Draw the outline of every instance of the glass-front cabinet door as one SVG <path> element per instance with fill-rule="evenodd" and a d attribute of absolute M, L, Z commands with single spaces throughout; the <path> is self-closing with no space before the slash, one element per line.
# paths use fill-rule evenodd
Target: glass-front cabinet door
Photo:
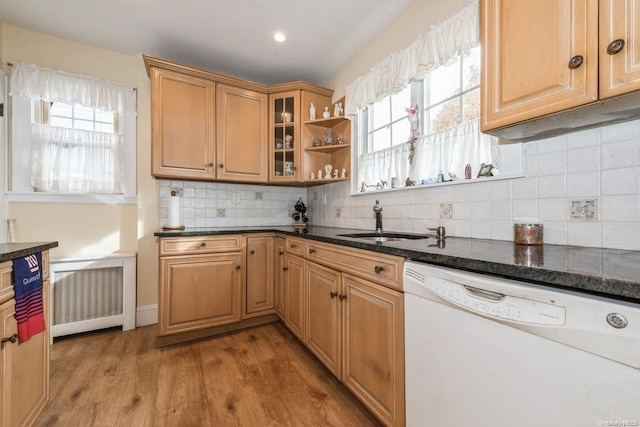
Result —
<path fill-rule="evenodd" d="M 271 132 L 270 141 L 270 181 L 300 181 L 300 125 L 301 121 L 299 103 L 299 91 L 290 91 L 270 95 L 271 104 L 270 113 Z"/>

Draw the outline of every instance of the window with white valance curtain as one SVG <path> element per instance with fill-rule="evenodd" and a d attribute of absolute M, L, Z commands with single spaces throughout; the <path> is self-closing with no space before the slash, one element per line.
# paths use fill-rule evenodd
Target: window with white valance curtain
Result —
<path fill-rule="evenodd" d="M 409 46 L 387 57 L 369 72 L 352 83 L 347 89 L 345 103 L 346 114 L 357 115 L 354 121 L 358 122 L 358 158 L 357 191 L 365 191 L 374 188 L 386 188 L 425 184 L 455 178 L 464 179 L 466 165 L 470 163 L 475 177 L 483 162 L 499 168 L 498 140 L 479 131 L 479 2 L 475 0 L 421 36 Z M 455 111 L 456 118 L 448 120 L 434 120 L 440 110 Z M 433 95 L 443 86 L 454 88 L 452 93 Z M 380 122 L 380 108 L 389 115 L 388 123 Z M 387 139 L 387 147 L 381 139 Z"/>
<path fill-rule="evenodd" d="M 9 93 L 12 99 L 14 126 L 12 142 L 13 159 L 12 163 L 13 191 L 29 191 L 50 193 L 135 195 L 135 136 L 136 92 L 133 88 L 107 81 L 39 67 L 31 64 L 14 64 L 12 68 Z"/>

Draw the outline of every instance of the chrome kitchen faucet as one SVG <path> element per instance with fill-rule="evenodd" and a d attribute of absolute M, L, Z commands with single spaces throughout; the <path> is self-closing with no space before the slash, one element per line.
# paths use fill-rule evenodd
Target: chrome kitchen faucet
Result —
<path fill-rule="evenodd" d="M 383 232 L 382 223 L 382 217 L 381 213 L 382 211 L 382 207 L 379 203 L 379 200 L 376 200 L 376 204 L 374 205 L 373 210 L 376 215 L 376 221 L 375 232 L 380 234 Z"/>

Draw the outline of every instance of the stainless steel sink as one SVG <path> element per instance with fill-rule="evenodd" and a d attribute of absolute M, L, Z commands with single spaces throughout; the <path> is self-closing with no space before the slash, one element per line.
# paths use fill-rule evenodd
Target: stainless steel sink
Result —
<path fill-rule="evenodd" d="M 382 232 L 384 233 L 367 232 L 365 233 L 356 233 L 338 234 L 338 236 L 344 237 L 364 239 L 365 240 L 370 240 L 379 242 L 392 241 L 413 240 L 430 238 L 429 236 L 416 234 L 404 233 Z"/>

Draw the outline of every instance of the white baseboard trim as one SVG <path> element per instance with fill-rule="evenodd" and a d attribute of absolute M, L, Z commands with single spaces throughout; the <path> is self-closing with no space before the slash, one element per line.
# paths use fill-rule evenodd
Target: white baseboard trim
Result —
<path fill-rule="evenodd" d="M 155 305 L 150 305 L 137 307 L 136 314 L 136 327 L 146 326 L 158 323 L 158 304 L 153 304 Z"/>

